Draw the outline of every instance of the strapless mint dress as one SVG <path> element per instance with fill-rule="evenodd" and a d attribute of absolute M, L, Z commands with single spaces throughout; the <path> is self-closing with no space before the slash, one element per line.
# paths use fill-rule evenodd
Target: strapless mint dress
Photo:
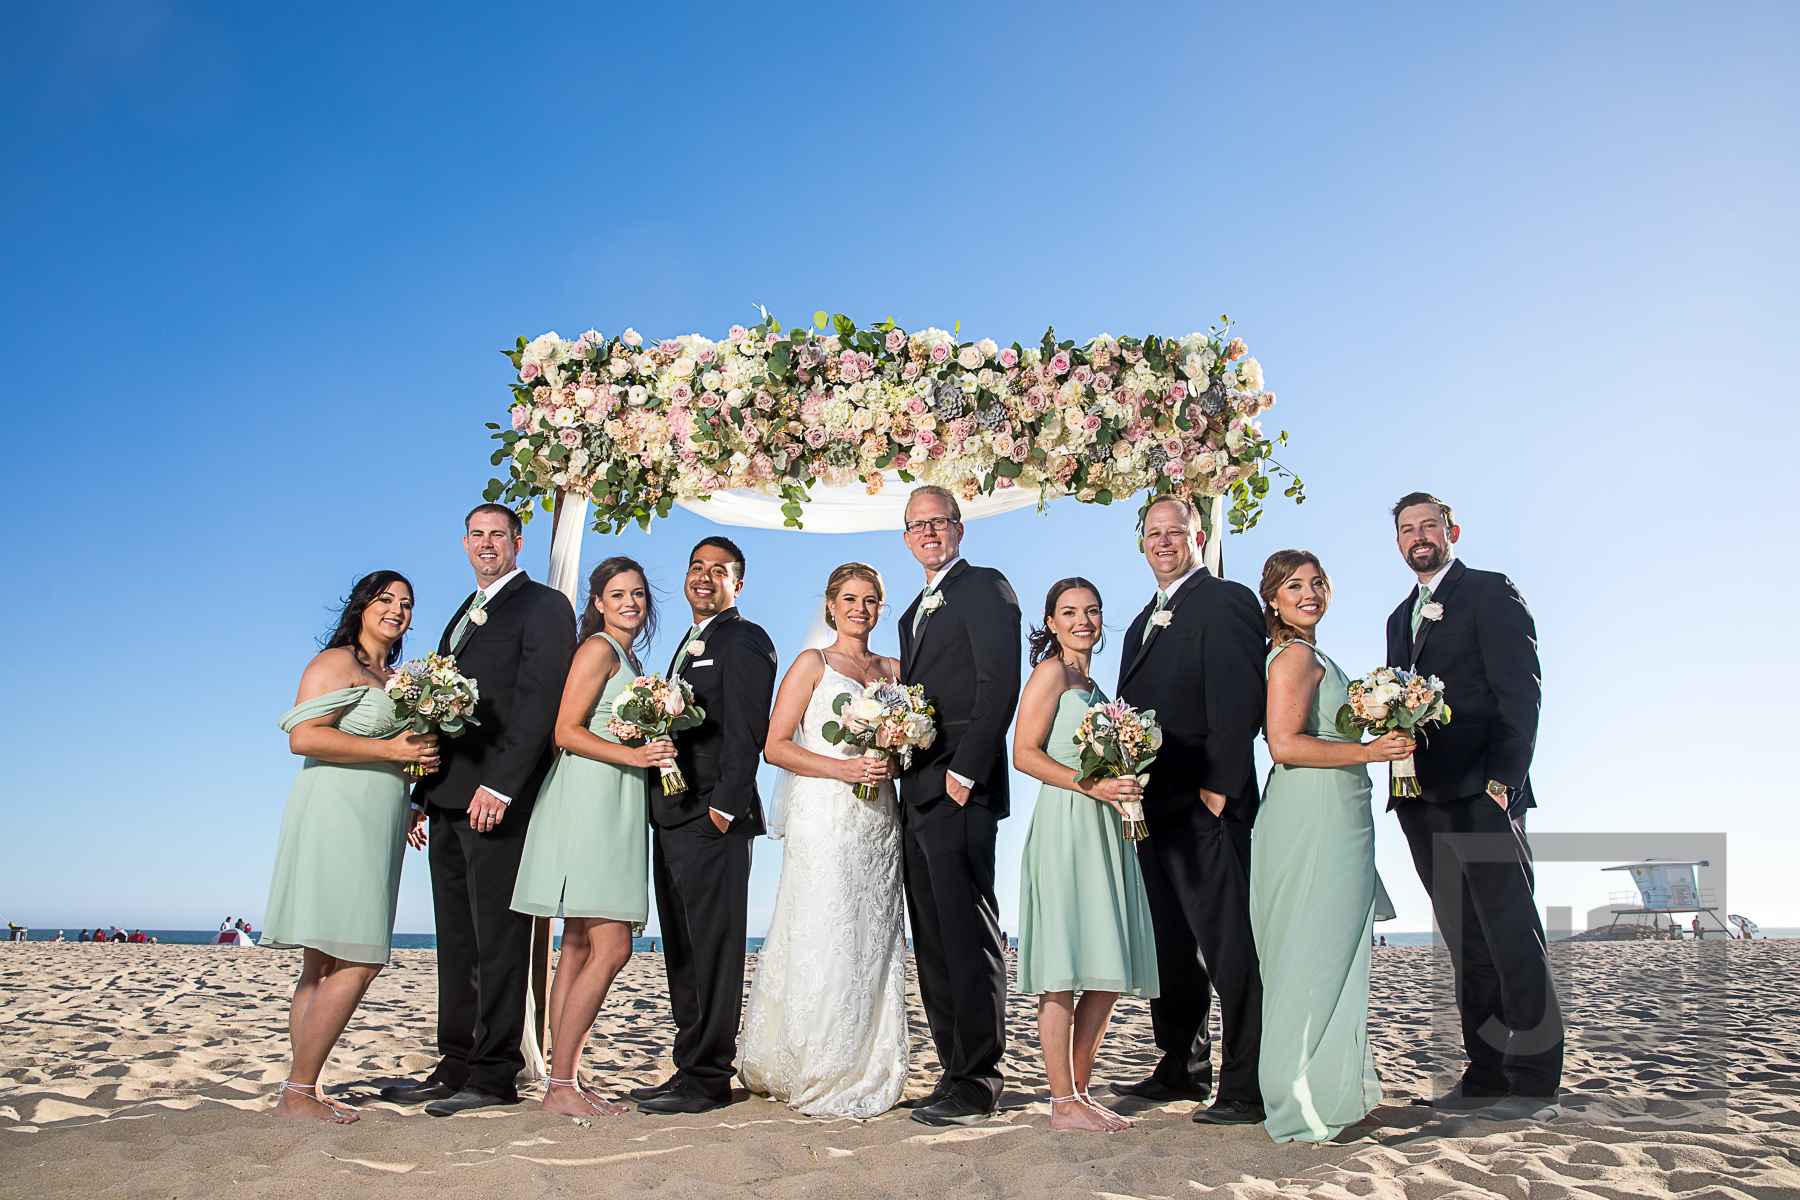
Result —
<path fill-rule="evenodd" d="M 542 917 L 576 917 L 642 922 L 648 918 L 648 838 L 646 770 L 608 764 L 564 751 L 559 751 L 535 801 L 510 906 L 514 911 Z M 614 700 L 635 678 L 630 658 L 612 637 L 602 633 L 617 655 L 620 666 L 606 684 L 586 725 L 603 740 L 618 742 L 607 729 Z"/>
<path fill-rule="evenodd" d="M 1057 991 L 1112 991 L 1145 998 L 1157 998 L 1159 986 L 1151 918 L 1136 853 L 1123 836 L 1118 811 L 1084 794 L 1043 784 L 1027 835 L 1021 867 L 1021 923 L 1016 987 L 1025 996 Z M 1079 770 L 1080 756 L 1073 739 L 1089 705 L 1107 702 L 1100 690 L 1063 692 L 1045 750 L 1055 761 Z"/>
<path fill-rule="evenodd" d="M 290 792 L 281 827 L 260 946 L 283 949 L 307 947 L 353 963 L 388 962 L 410 812 L 407 783 L 400 764 L 381 762 L 338 764 L 307 758 Z M 286 733 L 302 722 L 344 709 L 335 727 L 357 737 L 392 739 L 405 730 L 384 690 L 363 686 L 333 691 L 299 705 L 281 717 L 280 728 Z"/>

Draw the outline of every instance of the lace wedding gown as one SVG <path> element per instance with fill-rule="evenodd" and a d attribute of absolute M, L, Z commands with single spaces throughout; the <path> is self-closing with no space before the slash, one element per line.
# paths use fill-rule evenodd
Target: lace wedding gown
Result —
<path fill-rule="evenodd" d="M 901 1097 L 907 1078 L 909 1047 L 905 1010 L 904 938 L 899 816 L 892 784 L 884 783 L 877 801 L 860 801 L 842 781 L 796 776 L 790 782 L 782 872 L 769 934 L 763 945 L 747 1005 L 738 1074 L 750 1090 L 765 1093 L 805 1115 L 871 1118 L 891 1108 Z M 796 741 L 810 752 L 833 758 L 851 757 L 858 751 L 826 742 L 820 731 L 837 696 L 862 686 L 828 666 L 806 709 Z"/>

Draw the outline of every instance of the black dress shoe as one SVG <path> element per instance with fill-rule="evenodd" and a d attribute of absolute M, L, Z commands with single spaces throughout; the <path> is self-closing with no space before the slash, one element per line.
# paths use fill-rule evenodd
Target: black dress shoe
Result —
<path fill-rule="evenodd" d="M 466 1087 L 447 1098 L 438 1100 L 426 1105 L 424 1112 L 431 1117 L 447 1117 L 465 1111 L 490 1107 L 515 1105 L 520 1102 L 517 1096 L 506 1098 L 486 1093 L 476 1089 Z"/>
<path fill-rule="evenodd" d="M 429 1079 L 420 1083 L 388 1086 L 380 1090 L 380 1098 L 395 1103 L 409 1105 L 447 1099 L 457 1094 L 458 1089 L 437 1081 Z"/>
<path fill-rule="evenodd" d="M 1265 1111 L 1262 1105 L 1239 1100 L 1218 1100 L 1209 1108 L 1196 1110 L 1191 1116 L 1193 1122 L 1222 1125 L 1252 1125 L 1262 1123 L 1265 1119 Z"/>
<path fill-rule="evenodd" d="M 675 1088 L 678 1080 L 678 1076 L 673 1076 L 659 1084 L 629 1090 L 626 1094 L 631 1100 L 644 1101 L 658 1098 L 667 1094 Z"/>
<path fill-rule="evenodd" d="M 941 1080 L 929 1094 L 922 1096 L 900 1101 L 895 1107 L 903 1109 L 915 1110 L 933 1106 L 945 1099 L 949 1095 L 947 1085 Z"/>
<path fill-rule="evenodd" d="M 984 1106 L 951 1094 L 932 1106 L 915 1109 L 911 1115 L 913 1120 L 931 1126 L 965 1126 L 990 1118 L 996 1113 L 997 1107 L 991 1104 Z"/>
<path fill-rule="evenodd" d="M 1131 1084 L 1114 1083 L 1110 1085 L 1112 1093 L 1117 1096 L 1138 1098 L 1160 1103 L 1169 1103 L 1181 1101 L 1205 1102 L 1210 1093 L 1208 1089 L 1196 1088 L 1181 1088 L 1165 1085 L 1152 1078 Z"/>
<path fill-rule="evenodd" d="M 1504 1093 L 1484 1093 L 1467 1091 L 1464 1084 L 1459 1083 L 1443 1095 L 1433 1098 L 1415 1098 L 1410 1102 L 1412 1106 L 1429 1107 L 1435 1111 L 1453 1113 L 1472 1113 L 1497 1103 L 1505 1098 Z"/>
<path fill-rule="evenodd" d="M 708 1097 L 684 1083 L 659 1096 L 639 1103 L 637 1111 L 654 1114 L 698 1114 L 728 1106 L 731 1102 L 728 1095 L 724 1098 Z"/>

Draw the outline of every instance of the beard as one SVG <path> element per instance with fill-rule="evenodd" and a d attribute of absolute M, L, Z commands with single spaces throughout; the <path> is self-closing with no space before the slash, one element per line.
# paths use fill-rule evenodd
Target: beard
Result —
<path fill-rule="evenodd" d="M 1407 559 L 1409 566 L 1419 574 L 1435 573 L 1447 560 L 1447 549 L 1435 543 L 1425 542 L 1417 544 L 1408 550 Z"/>

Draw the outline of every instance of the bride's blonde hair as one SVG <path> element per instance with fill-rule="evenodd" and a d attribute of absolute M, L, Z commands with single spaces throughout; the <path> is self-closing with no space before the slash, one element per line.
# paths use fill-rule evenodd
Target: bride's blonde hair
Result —
<path fill-rule="evenodd" d="M 871 583 L 876 591 L 878 601 L 885 603 L 885 585 L 879 572 L 869 564 L 858 562 L 849 562 L 836 567 L 828 578 L 824 594 L 826 600 L 825 617 L 827 625 L 833 630 L 837 629 L 830 607 L 830 601 L 841 586 L 852 579 L 858 579 Z"/>

